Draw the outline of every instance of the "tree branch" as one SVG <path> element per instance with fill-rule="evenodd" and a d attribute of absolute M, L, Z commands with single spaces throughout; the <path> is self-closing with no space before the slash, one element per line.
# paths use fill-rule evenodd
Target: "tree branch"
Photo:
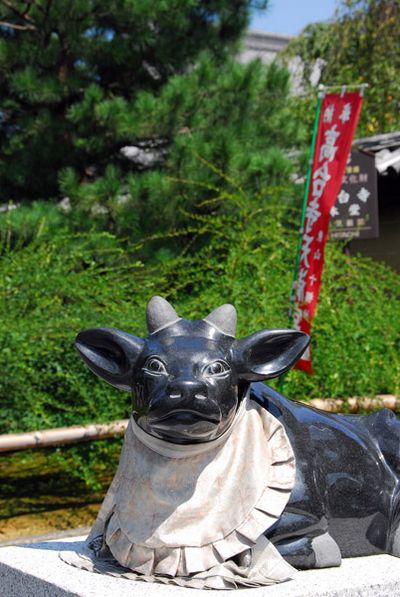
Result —
<path fill-rule="evenodd" d="M 26 4 L 26 11 L 22 12 L 14 6 L 13 5 L 9 0 L 0 0 L 0 3 L 11 10 L 15 14 L 23 20 L 28 22 L 33 23 L 33 20 L 28 13 L 31 3 L 28 1 Z"/>
<path fill-rule="evenodd" d="M 8 27 L 13 29 L 26 31 L 31 30 L 31 31 L 36 30 L 36 26 L 28 24 L 26 25 L 20 25 L 11 23 L 4 21 L 0 21 L 0 26 Z"/>

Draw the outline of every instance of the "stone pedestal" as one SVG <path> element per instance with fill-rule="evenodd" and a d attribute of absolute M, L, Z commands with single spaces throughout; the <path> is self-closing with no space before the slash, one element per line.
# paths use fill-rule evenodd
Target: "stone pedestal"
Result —
<path fill-rule="evenodd" d="M 206 593 L 210 597 L 210 591 L 201 591 L 157 584 L 152 584 L 100 575 L 73 568 L 59 558 L 59 552 L 65 550 L 78 549 L 84 538 L 81 537 L 33 544 L 0 548 L 0 597 L 140 597 L 195 597 L 201 593 Z M 334 568 L 299 572 L 294 580 L 275 586 L 241 590 L 237 592 L 238 597 L 334 597 L 338 596 L 353 597 L 375 597 L 400 595 L 400 559 L 386 555 L 372 556 L 344 560 L 340 568 Z M 214 591 L 215 597 L 233 597 L 233 591 Z"/>

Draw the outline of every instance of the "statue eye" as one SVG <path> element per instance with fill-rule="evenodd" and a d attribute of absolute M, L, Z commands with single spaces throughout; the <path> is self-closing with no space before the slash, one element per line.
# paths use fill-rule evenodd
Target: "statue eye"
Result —
<path fill-rule="evenodd" d="M 203 371 L 204 376 L 209 377 L 221 377 L 226 375 L 230 370 L 228 364 L 223 361 L 215 361 L 205 367 Z"/>
<path fill-rule="evenodd" d="M 154 357 L 150 357 L 146 363 L 144 369 L 146 371 L 153 374 L 158 375 L 162 375 L 167 373 L 166 367 L 165 366 L 163 362 L 159 359 Z"/>

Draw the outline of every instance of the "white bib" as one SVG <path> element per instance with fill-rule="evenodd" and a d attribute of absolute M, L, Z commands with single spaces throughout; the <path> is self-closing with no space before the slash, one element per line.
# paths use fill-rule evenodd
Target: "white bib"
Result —
<path fill-rule="evenodd" d="M 282 424 L 259 404 L 245 397 L 231 427 L 217 440 L 201 444 L 177 445 L 155 438 L 143 431 L 132 417 L 127 429 L 118 469 L 87 541 L 104 534 L 106 542 L 115 559 L 129 571 L 121 570 L 120 575 L 150 581 L 154 580 L 199 588 L 232 588 L 238 586 L 259 586 L 288 580 L 295 572 L 263 534 L 277 521 L 286 505 L 294 484 L 295 472 L 294 454 Z M 230 558 L 250 548 L 253 556 L 248 567 L 236 565 Z M 91 569 L 97 568 L 107 572 L 107 564 L 97 559 Z M 115 568 L 108 564 L 109 572 L 115 574 Z"/>

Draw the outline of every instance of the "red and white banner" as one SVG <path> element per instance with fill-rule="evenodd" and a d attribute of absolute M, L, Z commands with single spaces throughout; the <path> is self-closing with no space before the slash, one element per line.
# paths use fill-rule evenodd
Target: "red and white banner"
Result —
<path fill-rule="evenodd" d="M 362 105 L 362 97 L 358 91 L 341 94 L 326 94 L 322 102 L 321 108 L 305 214 L 297 279 L 294 285 L 294 294 L 293 327 L 310 334 L 311 324 L 316 310 L 320 289 L 324 258 L 324 250 L 328 232 L 331 210 L 334 205 L 341 186 L 352 141 Z M 312 374 L 311 352 L 309 347 L 297 364 L 297 368 Z"/>

